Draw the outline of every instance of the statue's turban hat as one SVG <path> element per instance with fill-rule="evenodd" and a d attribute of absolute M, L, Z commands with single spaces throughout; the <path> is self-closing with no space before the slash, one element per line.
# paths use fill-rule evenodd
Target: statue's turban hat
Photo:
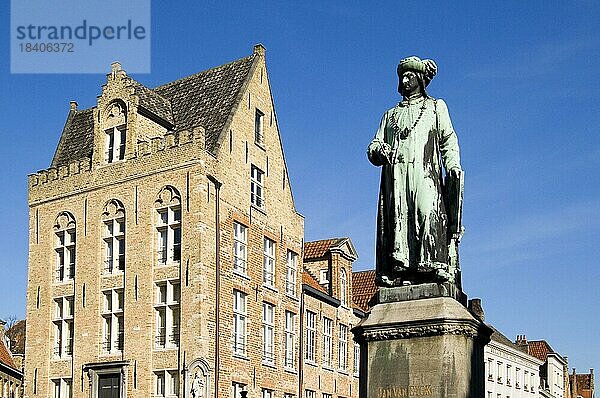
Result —
<path fill-rule="evenodd" d="M 415 56 L 411 56 L 400 61 L 397 68 L 397 73 L 400 78 L 405 71 L 412 71 L 422 73 L 425 86 L 427 86 L 433 78 L 437 73 L 437 66 L 434 61 L 429 59 L 423 60 Z"/>

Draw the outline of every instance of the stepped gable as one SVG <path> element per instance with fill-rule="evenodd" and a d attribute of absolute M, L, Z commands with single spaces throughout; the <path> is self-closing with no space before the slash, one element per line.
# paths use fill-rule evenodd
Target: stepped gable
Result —
<path fill-rule="evenodd" d="M 13 369 L 17 369 L 17 368 L 12 358 L 3 341 L 0 341 L 0 363 L 1 363 Z"/>
<path fill-rule="evenodd" d="M 352 297 L 354 306 L 366 312 L 370 309 L 369 303 L 371 299 L 376 293 L 379 290 L 375 283 L 375 270 L 370 270 L 366 271 L 352 272 Z"/>
<path fill-rule="evenodd" d="M 93 117 L 95 107 L 82 110 L 71 110 L 68 116 L 51 165 L 52 167 L 56 167 L 69 164 L 77 160 L 85 158 L 91 158 L 93 149 L 94 123 Z"/>
<path fill-rule="evenodd" d="M 318 259 L 323 257 L 329 251 L 331 247 L 336 246 L 340 244 L 348 238 L 333 238 L 331 239 L 319 240 L 315 241 L 305 242 L 304 247 L 304 260 Z"/>
<path fill-rule="evenodd" d="M 205 130 L 205 143 L 207 151 L 216 154 L 220 134 L 241 99 L 240 95 L 257 55 L 252 55 L 151 89 L 130 78 L 131 84 L 139 98 L 139 106 L 150 114 L 164 120 L 176 133 L 202 126 Z M 71 109 L 51 165 L 55 167 L 66 165 L 83 158 L 91 158 L 93 149 L 94 125 L 93 115 L 95 107 L 82 110 Z"/>
<path fill-rule="evenodd" d="M 231 114 L 235 111 L 235 107 L 240 100 L 239 95 L 251 69 L 252 63 L 256 56 L 252 55 L 248 57 L 157 87 L 153 91 L 170 101 L 172 107 L 176 131 L 190 130 L 201 125 L 205 130 L 206 149 L 212 154 L 216 153 L 219 137 Z"/>

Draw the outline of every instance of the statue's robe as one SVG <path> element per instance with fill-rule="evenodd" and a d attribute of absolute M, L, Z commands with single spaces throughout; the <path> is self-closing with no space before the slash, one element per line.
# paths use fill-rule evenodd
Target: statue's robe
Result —
<path fill-rule="evenodd" d="M 425 272 L 448 267 L 447 215 L 442 190 L 442 162 L 446 170 L 461 168 L 458 141 L 449 116 L 447 107 L 442 99 L 421 98 L 409 101 L 403 101 L 385 113 L 373 140 L 368 147 L 368 157 L 372 163 L 382 168 L 378 208 L 376 268 L 378 277 L 386 276 L 392 281 L 406 271 L 413 273 Z M 392 148 L 391 165 L 383 156 L 381 146 L 385 142 Z M 422 109 L 422 116 L 415 125 Z"/>

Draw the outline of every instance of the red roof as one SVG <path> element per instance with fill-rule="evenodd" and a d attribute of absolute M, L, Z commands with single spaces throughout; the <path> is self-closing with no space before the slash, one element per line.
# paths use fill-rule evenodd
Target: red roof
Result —
<path fill-rule="evenodd" d="M 545 362 L 549 353 L 554 352 L 548 343 L 544 340 L 538 341 L 528 341 L 528 354 L 533 356 Z"/>
<path fill-rule="evenodd" d="M 355 307 L 356 307 L 364 311 L 369 311 L 369 302 L 373 296 L 378 290 L 378 288 L 375 283 L 375 270 L 371 270 L 367 271 L 352 272 L 352 297 Z"/>
<path fill-rule="evenodd" d="M 329 251 L 331 247 L 339 244 L 343 242 L 346 238 L 334 238 L 332 239 L 320 240 L 308 242 L 305 242 L 304 247 L 304 260 L 316 259 L 321 258 Z"/>
<path fill-rule="evenodd" d="M 12 358 L 3 341 L 0 341 L 0 363 L 1 363 L 16 370 L 18 370 Z"/>
<path fill-rule="evenodd" d="M 328 294 L 327 293 L 323 287 L 312 277 L 306 269 L 305 268 L 302 274 L 302 283 L 311 287 L 326 294 Z"/>

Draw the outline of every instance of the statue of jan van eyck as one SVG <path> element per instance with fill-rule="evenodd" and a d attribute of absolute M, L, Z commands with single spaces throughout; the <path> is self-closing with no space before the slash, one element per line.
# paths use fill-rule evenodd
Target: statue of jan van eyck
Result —
<path fill-rule="evenodd" d="M 382 286 L 397 286 L 435 282 L 453 282 L 460 288 L 460 274 L 458 262 L 458 242 L 462 234 L 462 208 L 463 174 L 460 162 L 458 140 L 450 119 L 447 107 L 443 100 L 430 97 L 425 90 L 437 72 L 437 65 L 431 60 L 423 60 L 413 56 L 400 61 L 397 70 L 399 81 L 398 90 L 402 96 L 402 101 L 383 115 L 380 125 L 367 151 L 369 160 L 376 166 L 382 166 L 378 208 L 376 261 L 377 285 Z M 445 180 L 442 171 L 442 164 L 445 171 Z"/>

